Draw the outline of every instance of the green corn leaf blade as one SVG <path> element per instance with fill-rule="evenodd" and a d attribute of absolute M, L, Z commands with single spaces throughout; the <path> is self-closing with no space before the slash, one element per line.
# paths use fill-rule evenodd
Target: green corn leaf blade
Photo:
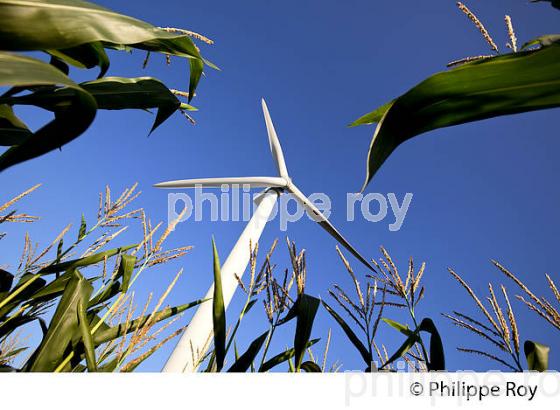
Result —
<path fill-rule="evenodd" d="M 395 101 L 391 101 L 379 107 L 373 111 L 364 115 L 353 122 L 348 127 L 355 127 L 361 125 L 369 125 L 374 124 L 379 122 L 385 114 L 391 107 L 394 102 Z"/>
<path fill-rule="evenodd" d="M 351 328 L 341 316 L 324 301 L 322 301 L 323 306 L 324 306 L 328 313 L 332 316 L 342 329 L 348 338 L 351 342 L 356 348 L 362 357 L 366 365 L 370 366 L 373 360 L 373 358 L 369 351 L 360 340 Z"/>
<path fill-rule="evenodd" d="M 550 347 L 533 341 L 527 340 L 524 344 L 524 350 L 529 370 L 533 371 L 544 372 L 548 370 L 548 366 Z"/>
<path fill-rule="evenodd" d="M 97 108 L 94 98 L 87 92 L 81 88 L 55 67 L 39 60 L 29 57 L 0 52 L 0 69 L 2 73 L 0 77 L 0 86 L 27 87 L 42 85 L 50 86 L 59 85 L 67 86 L 72 95 L 70 103 L 58 108 L 55 112 L 55 118 L 44 126 L 4 152 L 0 157 L 0 172 L 9 167 L 44 154 L 58 148 L 74 139 L 83 133 L 93 121 Z"/>
<path fill-rule="evenodd" d="M 427 364 L 429 371 L 441 371 L 445 370 L 445 357 L 443 345 L 441 337 L 433 321 L 429 317 L 422 320 L 420 326 L 420 330 L 430 333 L 430 356 L 429 361 Z"/>
<path fill-rule="evenodd" d="M 393 320 L 386 318 L 382 318 L 381 320 L 400 332 L 406 336 L 409 336 L 414 332 L 408 328 L 408 325 L 404 325 L 397 322 Z"/>
<path fill-rule="evenodd" d="M 138 328 L 142 328 L 146 323 L 151 315 L 147 315 L 130 321 L 129 326 L 125 327 L 125 323 L 110 327 L 104 323 L 102 325 L 93 335 L 93 340 L 96 347 L 102 344 L 121 337 L 133 331 Z M 164 308 L 154 314 L 154 324 L 162 321 L 181 313 L 206 301 L 204 298 L 190 303 L 177 306 Z M 91 319 L 90 324 L 91 327 L 95 326 L 100 319 L 97 315 Z"/>
<path fill-rule="evenodd" d="M 4 296 L 0 302 L 0 318 L 4 317 L 21 303 L 26 300 L 37 291 L 46 285 L 46 281 L 36 274 L 26 273 L 20 277 L 18 282 L 11 291 Z"/>
<path fill-rule="evenodd" d="M 417 329 L 410 333 L 405 341 L 381 368 L 385 367 L 402 357 L 413 347 L 415 343 L 420 342 L 420 330 L 430 334 L 430 359 L 428 364 L 428 370 L 432 371 L 441 370 L 445 370 L 445 360 L 443 346 L 441 338 L 433 321 L 429 318 L 425 318 L 421 322 Z"/>
<path fill-rule="evenodd" d="M 71 48 L 58 50 L 48 50 L 47 52 L 52 56 L 71 65 L 81 68 L 85 68 L 90 69 L 99 65 L 100 71 L 98 78 L 104 77 L 110 65 L 110 61 L 101 42 L 92 42 L 79 45 Z"/>
<path fill-rule="evenodd" d="M 392 363 L 396 360 L 402 357 L 413 347 L 415 343 L 419 342 L 420 340 L 418 333 L 419 333 L 419 328 L 409 335 L 400 347 L 395 352 L 380 368 L 381 370 L 387 366 Z"/>
<path fill-rule="evenodd" d="M 7 104 L 0 104 L 0 146 L 8 146 L 17 145 L 21 143 L 32 134 L 28 128 L 15 114 L 11 106 Z"/>
<path fill-rule="evenodd" d="M 266 372 L 271 370 L 275 367 L 289 360 L 294 357 L 296 349 L 292 348 L 276 355 L 267 361 L 259 368 L 258 372 Z M 309 348 L 321 340 L 317 338 L 318 339 L 313 339 L 308 342 L 306 348 Z"/>
<path fill-rule="evenodd" d="M 0 339 L 10 334 L 18 328 L 38 319 L 37 316 L 24 314 L 25 315 L 12 316 L 4 318 L 0 327 Z"/>
<path fill-rule="evenodd" d="M 256 357 L 261 349 L 269 333 L 268 330 L 258 337 L 250 344 L 248 348 L 233 364 L 228 370 L 228 372 L 246 372 L 254 361 Z"/>
<path fill-rule="evenodd" d="M 2 75 L 0 78 L 0 85 L 14 87 L 26 87 L 44 85 L 64 85 L 72 88 L 79 89 L 79 86 L 63 73 L 53 66 L 40 60 L 31 57 L 4 52 L 0 52 L 0 66 L 2 70 Z"/>
<path fill-rule="evenodd" d="M 247 304 L 242 310 L 239 315 L 235 325 L 229 336 L 229 339 L 226 345 L 225 354 L 227 355 L 228 352 L 231 345 L 231 344 L 235 342 L 235 337 L 239 328 L 240 324 L 244 317 L 252 308 L 258 300 L 259 299 L 251 299 Z"/>
<path fill-rule="evenodd" d="M 27 371 L 34 371 L 47 372 L 54 371 L 57 367 L 65 358 L 71 349 L 71 342 L 77 338 L 81 339 L 78 318 L 80 304 L 87 305 L 90 295 L 93 289 L 89 282 L 75 269 L 72 278 L 68 283 L 56 309 L 47 331 L 39 346 L 27 363 L 26 368 Z"/>
<path fill-rule="evenodd" d="M 295 365 L 296 371 L 299 371 L 307 347 L 307 343 L 309 342 L 314 321 L 318 308 L 320 304 L 320 300 L 307 294 L 302 294 L 298 297 L 297 308 L 297 314 L 296 329 L 294 338 L 295 360 Z"/>
<path fill-rule="evenodd" d="M 175 34 L 158 28 L 148 23 L 95 4 L 79 0 L 52 0 L 46 1 L 0 0 L 2 11 L 0 18 L 0 44 L 2 49 L 12 51 L 53 50 L 67 49 L 88 43 L 101 42 L 118 45 L 149 47 L 154 51 L 187 55 L 200 58 L 198 51 L 188 36 Z"/>
<path fill-rule="evenodd" d="M 55 261 L 58 263 L 62 257 L 63 248 L 63 244 L 64 244 L 63 238 L 62 237 L 58 244 L 57 249 L 57 256 Z"/>
<path fill-rule="evenodd" d="M 118 254 L 124 253 L 126 251 L 136 247 L 138 245 L 131 245 L 127 246 L 121 247 L 106 251 L 101 252 L 82 258 L 47 266 L 39 271 L 40 274 L 50 274 L 70 270 L 77 268 L 92 265 L 101 262 L 106 258 L 110 258 Z"/>
<path fill-rule="evenodd" d="M 116 110 L 125 109 L 144 109 L 157 108 L 157 112 L 155 120 L 150 132 L 152 132 L 175 112 L 181 105 L 180 100 L 160 81 L 154 78 L 150 77 L 127 78 L 121 77 L 108 77 L 80 84 L 83 88 L 93 95 L 100 109 Z"/>
<path fill-rule="evenodd" d="M 39 303 L 54 299 L 62 295 L 67 284 L 73 276 L 72 271 L 68 271 L 54 280 L 44 286 L 32 294 L 28 299 L 28 303 Z"/>
<path fill-rule="evenodd" d="M 0 294 L 1 295 L 6 292 L 9 292 L 13 284 L 14 276 L 14 275 L 2 269 L 0 269 Z M 1 296 L 0 296 L 0 300 L 1 300 Z"/>
<path fill-rule="evenodd" d="M 115 280 L 111 280 L 111 281 L 107 283 L 101 292 L 99 293 L 89 302 L 88 307 L 89 308 L 95 307 L 108 301 L 120 293 L 126 293 L 122 290 L 122 286 L 120 282 Z"/>
<path fill-rule="evenodd" d="M 537 51 L 520 52 L 469 63 L 448 71 L 433 75 L 396 99 L 379 119 L 379 115 L 384 109 L 378 109 L 376 114 L 371 113 L 371 119 L 379 121 L 372 139 L 368 155 L 366 178 L 362 192 L 384 162 L 400 144 L 413 137 L 436 129 L 499 116 L 556 107 L 560 106 L 560 43 L 556 42 Z"/>
<path fill-rule="evenodd" d="M 214 288 L 213 295 L 213 319 L 214 341 L 217 371 L 221 371 L 225 358 L 226 334 L 226 321 L 225 312 L 222 289 L 221 272 L 220 261 L 214 239 L 212 239 L 213 255 Z"/>
<path fill-rule="evenodd" d="M 5 359 L 10 359 L 15 357 L 26 350 L 28 350 L 28 347 L 20 347 L 22 348 L 17 348 L 8 352 L 1 352 L 3 353 L 2 356 L 3 361 L 6 362 L 7 360 Z"/>
<path fill-rule="evenodd" d="M 189 59 L 190 68 L 190 72 L 189 91 L 188 102 L 190 103 L 193 98 L 195 94 L 195 91 L 197 87 L 203 72 L 204 64 L 201 60 L 197 59 Z"/>
<path fill-rule="evenodd" d="M 85 217 L 82 213 L 81 220 L 81 222 L 78 235 L 78 241 L 80 241 L 84 239 L 86 235 L 87 227 Z"/>
<path fill-rule="evenodd" d="M 118 279 L 122 277 L 122 285 L 121 292 L 127 292 L 129 288 L 130 282 L 131 277 L 134 270 L 135 264 L 137 259 L 136 256 L 127 254 L 122 254 L 119 269 L 117 275 Z"/>
<path fill-rule="evenodd" d="M 178 98 L 160 81 L 151 77 L 126 78 L 122 77 L 107 77 L 79 84 L 83 89 L 92 95 L 96 102 L 98 109 L 116 110 L 129 109 L 138 109 L 145 110 L 156 108 L 157 114 L 150 132 L 152 132 L 180 108 L 192 111 L 197 109 L 187 104 L 182 104 Z M 71 88 L 60 88 L 58 89 L 40 89 L 33 93 L 21 96 L 12 96 L 0 98 L 0 103 L 27 105 L 34 105 L 55 112 L 59 107 L 67 105 L 75 93 Z"/>
<path fill-rule="evenodd" d="M 60 0 L 38 1 L 16 0 L 0 0 L 1 13 L 0 18 L 0 48 L 10 51 L 53 50 L 65 50 L 89 43 L 101 43 L 104 47 L 125 50 L 131 47 L 156 52 L 160 52 L 203 61 L 197 48 L 189 36 L 172 33 L 135 18 L 121 14 L 95 4 L 79 0 Z"/>
<path fill-rule="evenodd" d="M 322 369 L 315 363 L 311 361 L 306 361 L 301 364 L 301 369 L 308 373 L 322 373 Z"/>
<path fill-rule="evenodd" d="M 80 334 L 84 348 L 86 360 L 87 368 L 89 372 L 97 372 L 97 364 L 95 354 L 95 350 L 86 311 L 87 307 L 87 301 L 82 300 L 78 304 L 78 319 Z"/>

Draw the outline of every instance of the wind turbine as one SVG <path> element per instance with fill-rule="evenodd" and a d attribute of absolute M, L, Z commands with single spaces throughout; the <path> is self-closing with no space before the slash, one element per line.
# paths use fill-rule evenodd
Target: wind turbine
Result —
<path fill-rule="evenodd" d="M 154 187 L 163 188 L 221 187 L 225 185 L 244 185 L 253 188 L 266 188 L 255 200 L 257 206 L 253 215 L 221 268 L 224 307 L 227 308 L 238 285 L 238 281 L 235 275 L 242 276 L 249 262 L 251 252 L 250 245 L 256 245 L 273 210 L 275 202 L 282 193 L 290 193 L 304 207 L 310 217 L 322 227 L 369 269 L 375 271 L 371 265 L 339 232 L 315 206 L 293 183 L 288 173 L 282 149 L 268 110 L 266 103 L 263 98 L 262 105 L 270 147 L 279 175 L 275 177 L 245 177 L 211 178 L 179 180 L 159 183 Z M 212 303 L 203 303 L 199 307 L 164 367 L 162 372 L 194 372 L 198 368 L 200 360 L 204 355 L 211 342 L 213 330 L 212 313 Z M 208 299 L 213 297 L 213 284 L 204 297 Z"/>

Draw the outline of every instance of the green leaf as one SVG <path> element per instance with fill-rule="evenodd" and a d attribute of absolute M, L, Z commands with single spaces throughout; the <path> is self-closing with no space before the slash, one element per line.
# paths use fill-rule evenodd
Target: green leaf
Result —
<path fill-rule="evenodd" d="M 12 51 L 49 50 L 63 50 L 89 43 L 101 42 L 106 48 L 125 49 L 130 47 L 195 59 L 202 60 L 199 51 L 189 36 L 172 33 L 156 27 L 146 22 L 113 11 L 95 4 L 77 0 L 51 0 L 47 1 L 7 0 L 0 0 L 0 44 L 2 49 Z"/>
<path fill-rule="evenodd" d="M 24 301 L 31 295 L 46 285 L 46 281 L 37 274 L 25 273 L 20 278 L 18 282 L 11 291 L 0 300 L 0 317 L 3 317 Z"/>
<path fill-rule="evenodd" d="M 136 256 L 127 254 L 122 254 L 119 269 L 117 275 L 118 279 L 122 277 L 122 285 L 121 292 L 127 292 L 130 284 L 130 280 L 133 272 L 135 264 L 137 259 Z"/>
<path fill-rule="evenodd" d="M 368 125 L 378 123 L 390 108 L 395 101 L 391 101 L 379 107 L 373 111 L 364 115 L 353 122 L 348 127 L 355 127 L 361 125 Z"/>
<path fill-rule="evenodd" d="M 122 77 L 107 77 L 87 82 L 79 84 L 82 88 L 92 95 L 96 102 L 98 109 L 116 110 L 129 109 L 138 109 L 147 110 L 153 108 L 157 108 L 156 118 L 150 132 L 152 132 L 176 111 L 184 106 L 190 110 L 196 110 L 195 108 L 186 104 L 181 104 L 180 100 L 160 81 L 151 77 L 126 78 Z M 73 90 L 69 88 L 53 89 L 41 89 L 33 93 L 22 96 L 13 96 L 0 98 L 0 103 L 35 105 L 53 111 L 59 107 L 66 104 L 73 95 Z"/>
<path fill-rule="evenodd" d="M 89 69 L 98 66 L 100 67 L 100 72 L 98 78 L 103 77 L 107 71 L 110 65 L 109 59 L 101 42 L 93 42 L 79 45 L 71 48 L 58 50 L 48 50 L 48 53 L 60 60 L 79 68 L 85 68 Z"/>
<path fill-rule="evenodd" d="M 340 316 L 324 301 L 321 302 L 327 311 L 336 321 L 345 333 L 348 338 L 351 342 L 356 348 L 359 352 L 367 366 L 370 366 L 373 360 L 373 358 L 369 351 L 363 344 L 351 328 L 344 320 L 341 316 Z"/>
<path fill-rule="evenodd" d="M 223 366 L 225 358 L 226 334 L 226 321 L 224 303 L 223 299 L 220 262 L 214 239 L 212 239 L 213 255 L 214 288 L 213 295 L 213 319 L 214 341 L 217 371 L 220 372 Z"/>
<path fill-rule="evenodd" d="M 46 334 L 35 352 L 26 365 L 26 371 L 36 371 L 47 372 L 54 371 L 62 362 L 71 349 L 70 343 L 77 337 L 81 337 L 78 320 L 78 313 L 80 304 L 86 305 L 93 288 L 86 279 L 76 270 L 73 270 L 73 276 L 67 285 L 60 301 L 58 304 Z"/>
<path fill-rule="evenodd" d="M 228 372 L 246 372 L 254 361 L 257 355 L 261 349 L 267 337 L 269 332 L 267 331 L 262 334 L 251 343 L 248 348 L 233 364 L 229 369 Z"/>
<path fill-rule="evenodd" d="M 16 87 L 25 86 L 25 87 L 43 85 L 64 85 L 72 88 L 79 89 L 79 86 L 59 70 L 53 66 L 40 60 L 30 57 L 4 52 L 0 52 L 0 67 L 2 70 L 2 76 L 0 76 L 0 85 Z M 2 7 L 2 0 L 0 0 L 0 7 Z"/>
<path fill-rule="evenodd" d="M 2 294 L 9 292 L 11 288 L 13 283 L 14 275 L 2 269 L 0 269 L 0 301 L 2 298 Z"/>
<path fill-rule="evenodd" d="M 92 337 L 86 312 L 87 306 L 87 301 L 82 300 L 78 304 L 78 320 L 80 332 L 85 353 L 87 367 L 89 372 L 96 372 L 97 368 L 95 354 L 95 350 Z"/>
<path fill-rule="evenodd" d="M 295 349 L 291 348 L 281 353 L 276 355 L 267 361 L 259 368 L 258 372 L 266 372 L 283 363 L 289 360 L 294 357 L 295 353 Z M 310 347 L 317 343 L 321 339 L 312 339 L 307 343 L 306 348 Z"/>
<path fill-rule="evenodd" d="M 106 258 L 110 258 L 118 254 L 123 253 L 137 246 L 138 245 L 131 245 L 127 246 L 121 247 L 106 251 L 101 252 L 82 258 L 68 261 L 52 265 L 47 266 L 39 271 L 40 274 L 49 274 L 74 269 L 79 267 L 83 267 L 95 264 L 101 262 Z"/>
<path fill-rule="evenodd" d="M 0 157 L 0 171 L 27 160 L 37 157 L 60 147 L 82 134 L 93 121 L 97 108 L 94 98 L 87 92 L 77 85 L 54 66 L 33 58 L 0 52 L 0 70 L 2 74 L 0 78 L 0 86 L 26 87 L 38 85 L 66 85 L 71 92 L 69 103 L 57 108 L 55 112 L 55 118 L 44 126 L 4 152 Z"/>
<path fill-rule="evenodd" d="M 308 373 L 322 373 L 322 371 L 320 367 L 315 363 L 311 361 L 307 361 L 301 364 L 301 369 Z"/>
<path fill-rule="evenodd" d="M 419 327 L 413 333 L 409 335 L 403 343 L 397 350 L 380 368 L 381 370 L 387 366 L 403 356 L 414 346 L 414 344 L 420 341 L 419 332 Z"/>
<path fill-rule="evenodd" d="M 203 72 L 204 64 L 202 60 L 196 59 L 189 59 L 190 67 L 190 72 L 189 91 L 188 102 L 190 103 L 195 94 L 195 91 L 197 87 Z"/>
<path fill-rule="evenodd" d="M 100 109 L 116 110 L 125 109 L 144 109 L 157 108 L 157 114 L 153 125 L 149 133 L 152 132 L 175 112 L 180 107 L 181 103 L 179 99 L 160 81 L 151 77 L 128 78 L 118 77 L 108 77 L 101 79 L 80 84 L 83 88 L 93 95 Z"/>
<path fill-rule="evenodd" d="M 499 116 L 549 108 L 560 106 L 560 43 L 554 43 L 535 51 L 521 52 L 500 56 L 470 63 L 451 70 L 433 75 L 396 99 L 382 117 L 377 115 L 384 110 L 379 107 L 377 114 L 370 113 L 372 118 L 379 121 L 372 139 L 368 155 L 366 180 L 362 192 L 384 162 L 399 145 L 409 139 L 431 130 Z"/>
<path fill-rule="evenodd" d="M 105 324 L 102 325 L 93 336 L 94 344 L 96 346 L 121 337 L 145 325 L 151 315 L 146 315 L 130 322 L 127 328 L 124 323 L 111 327 L 110 327 Z M 168 307 L 159 311 L 154 314 L 154 324 L 162 321 L 181 313 L 206 301 L 204 298 L 190 303 L 172 307 Z M 94 326 L 98 323 L 99 319 L 98 317 L 94 317 L 90 322 L 90 326 Z"/>
<path fill-rule="evenodd" d="M 409 336 L 414 332 L 408 328 L 408 325 L 404 325 L 390 319 L 386 318 L 382 318 L 382 322 L 383 321 L 406 336 Z"/>
<path fill-rule="evenodd" d="M 0 104 L 0 145 L 5 146 L 18 145 L 32 134 L 25 124 L 15 115 L 11 106 L 7 104 Z"/>
<path fill-rule="evenodd" d="M 318 308 L 320 304 L 320 300 L 314 297 L 305 294 L 301 294 L 296 301 L 294 305 L 296 309 L 297 315 L 296 329 L 294 338 L 295 360 L 295 364 L 296 372 L 299 371 L 307 347 L 307 343 L 309 342 L 314 321 Z"/>
<path fill-rule="evenodd" d="M 544 372 L 548 370 L 548 366 L 550 347 L 533 341 L 527 340 L 524 344 L 524 350 L 529 370 L 533 371 Z"/>
<path fill-rule="evenodd" d="M 80 241 L 84 239 L 86 235 L 87 227 L 85 217 L 82 213 L 81 220 L 81 222 L 78 235 L 78 241 Z"/>
<path fill-rule="evenodd" d="M 443 346 L 441 338 L 432 320 L 428 318 L 424 318 L 416 330 L 410 333 L 405 341 L 381 368 L 383 368 L 392 363 L 396 360 L 402 357 L 413 347 L 415 343 L 421 342 L 420 335 L 421 330 L 430 334 L 430 357 L 427 365 L 429 371 L 445 370 L 445 362 Z M 398 327 L 397 330 L 401 331 Z"/>
<path fill-rule="evenodd" d="M 68 271 L 59 277 L 44 286 L 28 297 L 28 302 L 44 302 L 56 298 L 62 294 L 68 282 L 69 282 L 73 275 L 72 271 Z"/>
<path fill-rule="evenodd" d="M 443 345 L 441 337 L 433 321 L 428 318 L 422 320 L 420 326 L 421 330 L 430 333 L 430 356 L 429 361 L 427 364 L 429 371 L 441 371 L 445 370 L 445 358 Z"/>
<path fill-rule="evenodd" d="M 89 302 L 88 307 L 91 308 L 99 305 L 106 302 L 115 296 L 120 293 L 124 293 L 121 283 L 113 279 L 107 283 L 101 292 L 99 293 Z"/>

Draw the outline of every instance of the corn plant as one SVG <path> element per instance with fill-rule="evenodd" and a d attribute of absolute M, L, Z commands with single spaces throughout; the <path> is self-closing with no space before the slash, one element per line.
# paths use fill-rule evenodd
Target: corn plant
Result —
<path fill-rule="evenodd" d="M 320 339 L 311 339 L 313 323 L 320 304 L 320 300 L 305 293 L 306 274 L 305 251 L 298 252 L 294 243 L 288 240 L 287 245 L 292 267 L 284 271 L 279 279 L 274 273 L 274 267 L 271 263 L 271 257 L 277 245 L 277 241 L 274 241 L 261 266 L 257 268 L 258 245 L 252 248 L 249 266 L 249 282 L 245 283 L 238 277 L 240 286 L 245 296 L 245 302 L 229 332 L 221 294 L 221 278 L 219 258 L 217 248 L 213 242 L 214 278 L 213 313 L 213 349 L 207 354 L 201 357 L 197 356 L 198 352 L 192 352 L 193 356 L 198 358 L 199 364 L 205 363 L 204 372 L 220 372 L 227 368 L 227 372 L 267 372 L 287 363 L 289 371 L 321 372 L 325 369 L 328 344 L 327 342 L 322 366 L 318 364 L 310 349 Z M 242 321 L 261 299 L 268 327 L 252 341 L 243 352 L 239 353 L 236 338 L 242 326 Z M 268 357 L 271 342 L 278 328 L 285 325 L 295 319 L 296 322 L 292 347 Z M 232 364 L 227 364 L 229 354 Z M 304 360 L 307 354 L 309 360 Z M 336 366 L 330 370 L 336 370 Z M 231 353 L 233 347 L 233 358 Z"/>
<path fill-rule="evenodd" d="M 85 132 L 93 121 L 98 109 L 116 110 L 127 109 L 158 109 L 151 131 L 153 131 L 176 111 L 182 112 L 189 120 L 193 121 L 187 112 L 197 110 L 190 105 L 205 65 L 214 66 L 203 58 L 192 39 L 212 44 L 206 37 L 188 30 L 166 27 L 156 27 L 148 23 L 82 0 L 0 0 L 0 86 L 10 87 L 0 98 L 0 145 L 8 147 L 0 156 L 0 171 L 63 146 Z M 173 56 L 187 60 L 190 70 L 188 92 L 168 89 L 160 80 L 150 77 L 127 78 L 123 77 L 105 77 L 110 65 L 110 60 L 106 50 L 119 51 L 131 51 L 135 49 L 147 52 L 145 67 L 150 53 L 163 53 L 169 63 Z M 31 105 L 54 113 L 54 119 L 34 132 L 15 114 L 13 107 L 18 105 Z M 78 84 L 68 76 L 70 65 L 84 69 L 99 67 L 98 77 Z M 21 53 L 38 50 L 48 61 Z M 187 104 L 178 98 L 186 97 Z"/>
<path fill-rule="evenodd" d="M 505 15 L 505 24 L 509 40 L 507 47 L 512 53 L 501 54 L 496 43 L 479 18 L 464 3 L 458 2 L 458 7 L 474 24 L 490 47 L 491 54 L 462 58 L 449 63 L 450 70 L 433 75 L 400 96 L 355 120 L 350 126 L 377 124 L 368 152 L 366 176 L 362 191 L 385 161 L 400 144 L 416 136 L 436 129 L 499 116 L 544 109 L 560 106 L 560 34 L 546 35 L 527 42 L 519 48 L 511 17 Z M 558 8 L 558 1 L 552 1 L 552 5 Z"/>
<path fill-rule="evenodd" d="M 373 261 L 378 273 L 374 275 L 367 275 L 368 281 L 364 289 L 360 284 L 350 264 L 337 248 L 339 255 L 353 283 L 355 298 L 350 297 L 339 285 L 335 284 L 329 293 L 337 304 L 358 328 L 356 330 L 332 307 L 323 300 L 323 305 L 338 324 L 362 358 L 366 366 L 366 371 L 383 370 L 394 370 L 393 363 L 400 358 L 407 362 L 410 368 L 418 371 L 429 370 L 441 370 L 445 368 L 445 361 L 442 341 L 434 323 L 430 318 L 425 318 L 419 322 L 416 315 L 416 308 L 424 294 L 424 287 L 419 286 L 426 267 L 423 263 L 416 273 L 412 259 L 409 262 L 406 278 L 403 280 L 394 261 L 385 249 L 381 248 L 383 258 L 379 262 Z M 406 337 L 405 342 L 390 356 L 384 344 L 379 345 L 375 340 L 381 321 L 396 329 Z M 387 308 L 407 309 L 412 322 L 412 328 L 383 316 Z M 430 333 L 429 353 L 420 332 Z M 381 365 L 375 366 L 374 351 Z M 380 283 L 383 286 L 380 297 L 378 296 Z M 377 313 L 374 318 L 374 312 L 377 307 Z"/>
<path fill-rule="evenodd" d="M 180 271 L 151 309 L 151 294 L 138 315 L 133 286 L 143 272 L 153 267 L 188 254 L 190 246 L 164 250 L 163 246 L 176 222 L 163 229 L 161 223 L 153 227 L 142 209 L 128 209 L 139 194 L 135 184 L 113 200 L 109 187 L 100 197 L 97 221 L 90 228 L 83 216 L 75 238 L 69 241 L 71 226 L 65 227 L 50 244 L 40 251 L 26 234 L 22 255 L 17 265 L 0 270 L 0 370 L 7 371 L 76 372 L 115 371 L 132 371 L 166 342 L 181 332 L 182 328 L 162 338 L 166 329 L 185 311 L 203 302 L 199 300 L 174 307 L 165 306 L 165 299 L 181 275 Z M 9 209 L 39 186 L 36 186 L 0 206 L 0 224 L 12 222 L 33 222 L 36 217 Z M 107 249 L 110 244 L 122 235 L 132 220 L 140 221 L 144 234 L 140 243 Z M 26 346 L 26 340 L 22 335 L 33 321 L 39 323 L 42 335 L 38 346 Z M 155 234 L 163 230 L 156 240 Z"/>
<path fill-rule="evenodd" d="M 489 295 L 486 299 L 489 306 L 485 305 L 462 277 L 453 270 L 449 269 L 450 273 L 467 292 L 477 306 L 478 312 L 482 314 L 482 318 L 477 318 L 471 314 L 455 311 L 451 314 L 444 314 L 453 324 L 478 336 L 488 343 L 498 354 L 491 351 L 461 347 L 456 348 L 461 352 L 480 356 L 488 360 L 498 363 L 511 371 L 522 372 L 524 368 L 521 357 L 520 334 L 520 329 L 515 316 L 506 287 L 502 285 L 500 286 L 503 302 L 502 306 L 491 283 L 488 284 Z M 523 346 L 528 370 L 546 371 L 548 367 L 549 346 L 530 340 L 526 340 Z M 497 262 L 493 262 L 499 269 L 512 279 L 539 303 L 542 303 L 519 279 Z M 518 297 L 533 310 L 535 306 Z M 552 280 L 547 276 L 552 289 L 556 289 Z M 554 319 L 548 322 L 554 325 Z M 547 313 L 543 317 L 548 318 Z"/>

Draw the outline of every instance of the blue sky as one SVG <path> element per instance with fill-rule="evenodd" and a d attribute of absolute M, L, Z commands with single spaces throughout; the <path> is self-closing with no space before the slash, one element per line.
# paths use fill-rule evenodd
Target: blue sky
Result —
<path fill-rule="evenodd" d="M 511 296 L 518 290 L 489 264 L 495 258 L 515 272 L 535 293 L 551 297 L 543 273 L 559 280 L 558 241 L 560 190 L 556 181 L 560 168 L 555 154 L 560 147 L 554 123 L 558 109 L 494 119 L 436 131 L 411 140 L 396 150 L 367 188 L 365 192 L 395 193 L 400 200 L 408 191 L 414 195 L 406 220 L 399 232 L 389 232 L 387 220 L 375 224 L 362 220 L 346 223 L 345 194 L 358 191 L 363 181 L 367 151 L 373 131 L 372 126 L 350 129 L 345 126 L 357 117 L 400 94 L 456 58 L 489 53 L 488 47 L 472 24 L 457 9 L 454 1 L 292 1 L 275 2 L 247 1 L 161 2 L 112 0 L 98 3 L 162 26 L 182 27 L 200 32 L 215 40 L 215 46 L 201 46 L 203 53 L 223 71 L 207 70 L 193 102 L 200 110 L 192 127 L 178 113 L 147 138 L 153 117 L 143 112 L 100 112 L 93 126 L 81 137 L 58 151 L 15 167 L 0 175 L 5 199 L 40 181 L 44 186 L 19 206 L 20 210 L 43 216 L 41 221 L 26 227 L 10 226 L 9 237 L 1 242 L 4 255 L 15 255 L 11 262 L 16 264 L 26 228 L 34 240 L 46 244 L 68 223 L 78 225 L 81 213 L 94 220 L 98 193 L 109 183 L 116 192 L 138 181 L 143 194 L 136 204 L 145 208 L 154 220 L 167 220 L 167 193 L 150 185 L 168 179 L 244 175 L 272 175 L 275 169 L 269 151 L 259 98 L 266 98 L 280 138 L 292 178 L 305 193 L 326 192 L 333 200 L 332 222 L 368 257 L 379 257 L 379 245 L 385 246 L 404 270 L 411 255 L 418 264 L 426 260 L 426 296 L 416 314 L 434 318 L 446 345 L 448 369 L 486 369 L 489 365 L 455 350 L 455 346 L 482 347 L 481 341 L 452 326 L 439 313 L 455 310 L 475 314 L 475 305 L 446 271 L 453 266 L 482 297 L 489 282 L 506 284 Z M 164 289 L 178 269 L 184 266 L 185 274 L 169 298 L 170 303 L 184 303 L 202 296 L 211 282 L 211 235 L 215 236 L 223 260 L 243 228 L 243 222 L 186 222 L 178 226 L 168 246 L 194 245 L 194 251 L 182 260 L 145 275 L 137 286 L 138 297 Z M 471 1 L 467 3 L 481 18 L 503 51 L 507 40 L 503 18 L 506 13 L 512 17 L 520 42 L 557 30 L 560 14 L 546 3 L 530 4 L 526 1 Z M 306 218 L 288 227 L 288 236 L 308 252 L 308 293 L 327 297 L 327 287 L 336 282 L 350 289 L 333 240 Z M 175 58 L 169 67 L 161 56 L 153 56 L 147 70 L 141 70 L 144 53 L 111 53 L 112 65 L 108 75 L 136 76 L 151 75 L 164 81 L 170 88 L 187 89 L 188 73 L 185 62 Z M 553 345 L 551 367 L 560 368 L 557 331 L 515 301 L 523 341 L 528 338 Z M 334 329 L 330 358 L 340 360 L 348 370 L 363 368 L 359 358 L 329 316 L 321 310 L 313 335 L 325 339 L 329 328 Z M 261 309 L 254 309 L 239 340 L 241 348 L 267 326 Z M 394 351 L 403 339 L 392 328 L 381 325 L 377 340 Z M 158 371 L 172 345 L 155 354 L 141 369 Z M 267 248 L 276 236 L 283 240 L 286 234 L 273 222 L 260 243 Z M 38 126 L 47 118 L 41 113 L 22 111 L 31 125 Z M 284 246 L 278 248 L 275 260 L 280 268 L 289 266 Z M 95 78 L 97 72 L 73 72 L 77 79 Z M 125 241 L 138 241 L 138 233 L 132 229 Z M 272 350 L 279 350 L 292 342 L 286 337 Z M 356 271 L 363 277 L 365 270 L 352 258 Z M 404 321 L 402 313 L 394 311 L 386 315 Z M 239 296 L 232 305 L 232 314 L 239 310 Z"/>

